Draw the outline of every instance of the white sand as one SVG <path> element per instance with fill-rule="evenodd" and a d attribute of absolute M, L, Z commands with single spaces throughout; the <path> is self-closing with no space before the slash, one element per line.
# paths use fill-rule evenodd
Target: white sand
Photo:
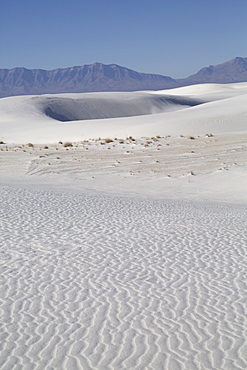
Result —
<path fill-rule="evenodd" d="M 217 133 L 240 132 L 246 131 L 247 112 L 246 104 L 247 98 L 247 83 L 220 85 L 209 84 L 164 91 L 159 93 L 153 92 L 70 94 L 13 97 L 0 99 L 0 140 L 17 143 L 54 143 L 60 140 L 78 141 L 83 139 L 103 137 L 124 138 L 130 135 L 136 137 L 162 135 L 203 135 L 209 132 Z M 74 116 L 83 118 L 91 116 L 92 117 L 103 118 L 80 121 L 60 122 L 49 117 L 45 113 L 48 108 L 52 108 L 56 113 L 70 117 Z M 129 117 L 133 114 L 147 114 L 139 116 Z M 198 102 L 203 103 L 195 106 L 189 106 Z M 118 116 L 123 118 L 114 118 Z"/>
<path fill-rule="evenodd" d="M 164 113 L 145 115 L 139 117 L 70 122 L 58 122 L 44 115 L 39 107 L 47 101 L 47 97 L 21 97 L 0 99 L 0 139 L 7 144 L 0 144 L 0 185 L 1 203 L 0 212 L 1 294 L 1 369 L 151 369 L 186 370 L 201 369 L 247 369 L 246 321 L 247 169 L 247 127 L 246 84 L 229 85 L 205 85 L 169 90 L 181 102 L 187 97 L 195 101 L 206 101 L 194 107 L 172 106 Z M 144 110 L 143 100 L 148 99 L 149 114 L 153 103 L 151 96 L 166 96 L 166 91 L 155 93 L 140 93 L 140 101 L 132 104 Z M 76 140 L 72 147 L 66 147 L 57 140 Z M 126 116 L 129 111 L 126 101 L 131 94 L 125 93 L 123 106 Z M 107 144 L 104 139 L 92 140 L 100 136 L 118 138 Z M 71 97 L 66 94 L 67 103 L 76 98 L 76 93 Z M 96 112 L 102 103 L 97 95 Z M 109 109 L 109 95 L 103 95 Z M 131 134 L 135 139 L 126 139 Z"/>

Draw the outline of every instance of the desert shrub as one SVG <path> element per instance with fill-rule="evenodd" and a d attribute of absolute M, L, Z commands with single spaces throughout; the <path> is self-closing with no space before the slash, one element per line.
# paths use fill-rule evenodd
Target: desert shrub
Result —
<path fill-rule="evenodd" d="M 35 146 L 31 143 L 28 143 L 27 146 L 29 147 L 33 147 Z"/>
<path fill-rule="evenodd" d="M 73 147 L 73 144 L 70 142 L 66 142 L 62 145 L 66 148 L 67 147 Z"/>
<path fill-rule="evenodd" d="M 113 142 L 113 140 L 109 138 L 106 138 L 104 141 L 106 144 L 109 143 Z"/>
<path fill-rule="evenodd" d="M 189 136 L 188 139 L 193 140 L 196 138 L 192 136 Z"/>

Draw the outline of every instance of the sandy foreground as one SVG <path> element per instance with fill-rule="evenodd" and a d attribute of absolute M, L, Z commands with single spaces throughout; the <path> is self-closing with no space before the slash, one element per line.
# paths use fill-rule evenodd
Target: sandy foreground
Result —
<path fill-rule="evenodd" d="M 50 145 L 3 145 L 1 153 L 1 252 L 2 342 L 1 369 L 246 369 L 246 256 L 246 135 L 219 135 L 211 137 L 176 137 L 115 140 L 109 143 L 101 140 L 73 143 L 73 147 L 66 147 L 62 144 Z"/>
<path fill-rule="evenodd" d="M 181 126 L 169 134 L 163 135 L 160 123 L 166 117 L 164 113 L 153 115 L 154 129 L 151 136 L 150 115 L 137 118 L 138 126 L 143 119 L 143 135 L 135 135 L 135 130 L 124 136 L 122 125 L 127 122 L 125 117 L 115 122 L 121 126 L 116 131 L 117 135 L 109 140 L 110 125 L 108 120 L 100 120 L 102 137 L 96 138 L 94 120 L 82 140 L 73 141 L 75 125 L 87 127 L 85 122 L 72 122 L 71 137 L 69 127 L 59 133 L 62 140 L 41 141 L 49 132 L 55 133 L 54 126 L 46 128 L 50 121 L 42 121 L 43 136 L 38 135 L 39 131 L 30 129 L 31 121 L 25 126 L 23 118 L 0 119 L 4 143 L 0 145 L 0 178 L 1 330 L 0 369 L 107 369 L 228 370 L 247 369 L 246 320 L 247 172 L 247 134 L 244 128 L 243 93 L 238 101 L 241 109 L 230 118 L 236 123 L 235 131 L 230 129 L 232 122 L 224 117 L 217 127 L 213 118 L 215 108 L 222 118 L 227 106 L 235 107 L 238 89 L 243 91 L 244 84 L 227 87 L 222 100 L 217 100 L 225 87 L 196 87 L 196 93 L 213 102 L 172 112 L 165 113 L 175 120 L 183 112 L 187 123 L 200 111 L 205 113 L 201 117 L 211 123 L 207 127 Z M 4 112 L 10 107 L 10 100 L 1 99 Z M 226 133 L 221 128 L 222 122 L 227 125 Z M 16 133 L 9 128 L 11 124 L 17 129 Z M 15 140 L 21 134 L 25 141 Z M 182 94 L 174 89 L 170 94 Z M 142 104 L 138 102 L 138 109 L 144 109 Z M 190 87 L 183 94 L 191 94 Z M 19 104 L 20 98 L 12 98 Z M 224 103 L 232 93 L 232 98 Z"/>
<path fill-rule="evenodd" d="M 54 144 L 40 144 L 10 145 L 4 144 L 0 146 L 1 183 L 36 184 L 45 186 L 74 189 L 78 191 L 128 195 L 172 199 L 219 201 L 231 203 L 247 203 L 247 133 L 241 133 L 219 135 L 207 134 L 203 136 L 173 136 L 145 138 L 136 139 L 132 137 L 121 139 L 96 139 L 79 142 L 62 142 Z"/>

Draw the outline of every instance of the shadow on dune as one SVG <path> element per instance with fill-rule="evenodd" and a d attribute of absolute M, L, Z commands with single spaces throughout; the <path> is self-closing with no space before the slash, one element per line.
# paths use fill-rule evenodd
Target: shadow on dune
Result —
<path fill-rule="evenodd" d="M 82 97 L 78 98 L 62 97 L 46 97 L 44 104 L 44 113 L 51 118 L 62 122 L 82 120 L 128 117 L 154 114 L 174 111 L 189 107 L 195 106 L 204 102 L 191 98 L 176 96 L 168 96 L 144 93 L 134 93 L 130 94 L 116 93 L 114 94 L 106 95 L 101 97 L 97 94 L 86 94 Z"/>

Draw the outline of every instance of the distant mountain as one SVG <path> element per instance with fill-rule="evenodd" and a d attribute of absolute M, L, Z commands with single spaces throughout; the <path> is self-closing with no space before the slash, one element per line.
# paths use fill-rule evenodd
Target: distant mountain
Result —
<path fill-rule="evenodd" d="M 200 70 L 195 74 L 188 77 L 188 78 L 177 80 L 178 83 L 182 85 L 188 85 L 204 83 L 228 83 L 247 82 L 247 58 L 237 57 L 227 62 L 214 66 L 205 67 Z"/>
<path fill-rule="evenodd" d="M 106 65 L 99 63 L 93 63 L 95 64 L 62 69 L 57 69 L 49 71 L 38 69 L 30 70 L 23 68 L 15 68 L 10 70 L 4 69 L 0 69 L 0 97 L 16 95 L 55 93 L 73 93 L 82 92 L 105 91 L 123 91 L 146 90 L 157 90 L 165 88 L 172 88 L 178 85 L 176 81 L 169 77 L 153 74 L 139 73 L 129 69 L 114 64 Z"/>
<path fill-rule="evenodd" d="M 183 79 L 174 80 L 170 77 L 154 74 L 139 73 L 130 69 L 116 65 L 117 64 L 106 65 L 99 63 L 95 63 L 91 65 L 87 65 L 68 68 L 51 70 L 51 71 L 36 69 L 31 70 L 23 68 L 5 69 L 0 69 L 0 97 L 19 95 L 54 93 L 69 93 L 101 91 L 127 91 L 168 89 L 188 85 L 204 83 L 222 83 L 247 82 L 247 58 L 242 58 L 239 57 L 222 64 L 207 67 L 200 70 L 195 74 Z"/>

